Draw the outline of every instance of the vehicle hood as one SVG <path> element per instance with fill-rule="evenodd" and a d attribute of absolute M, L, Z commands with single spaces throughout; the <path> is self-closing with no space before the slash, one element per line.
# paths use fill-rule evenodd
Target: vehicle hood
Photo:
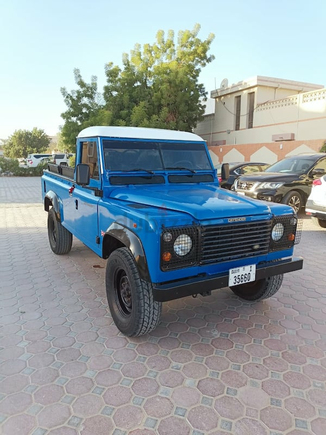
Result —
<path fill-rule="evenodd" d="M 248 175 L 243 175 L 238 179 L 242 181 L 259 182 L 283 182 L 287 183 L 300 179 L 301 176 L 299 174 L 291 173 L 266 172 L 258 172 Z"/>
<path fill-rule="evenodd" d="M 245 197 L 241 196 L 234 192 L 227 191 L 216 186 L 172 186 L 143 186 L 135 186 L 116 188 L 110 192 L 110 197 L 119 200 L 156 207 L 162 209 L 177 211 L 192 215 L 196 220 L 220 219 L 228 217 L 247 216 L 266 214 L 270 213 L 270 208 L 268 204 Z"/>

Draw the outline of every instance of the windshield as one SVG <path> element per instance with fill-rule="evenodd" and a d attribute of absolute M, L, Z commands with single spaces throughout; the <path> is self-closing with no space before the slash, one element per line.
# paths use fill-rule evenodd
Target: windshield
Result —
<path fill-rule="evenodd" d="M 315 162 L 308 158 L 298 158 L 298 156 L 282 160 L 268 167 L 264 172 L 272 172 L 289 173 L 302 174 L 307 172 L 314 163 Z"/>
<path fill-rule="evenodd" d="M 202 170 L 211 170 L 212 168 L 209 161 L 204 143 L 175 143 L 177 142 L 169 143 L 130 141 L 123 140 L 119 141 L 104 140 L 103 144 L 105 168 L 112 171 L 136 171 L 185 170 L 193 171 Z"/>

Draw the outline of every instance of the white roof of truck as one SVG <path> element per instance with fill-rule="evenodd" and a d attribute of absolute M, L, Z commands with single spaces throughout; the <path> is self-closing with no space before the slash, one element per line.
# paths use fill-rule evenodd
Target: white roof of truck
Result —
<path fill-rule="evenodd" d="M 78 134 L 77 138 L 102 137 L 127 138 L 142 139 L 168 140 L 185 141 L 204 141 L 201 137 L 195 134 L 188 132 L 184 132 L 172 130 L 159 129 L 151 128 L 131 127 L 109 126 L 92 126 L 94 127 L 89 127 L 83 130 Z"/>

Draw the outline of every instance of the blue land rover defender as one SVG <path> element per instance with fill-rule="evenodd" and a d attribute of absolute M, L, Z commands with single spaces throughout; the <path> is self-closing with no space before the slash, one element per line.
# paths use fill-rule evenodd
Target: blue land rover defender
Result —
<path fill-rule="evenodd" d="M 42 193 L 45 209 L 48 213 L 48 236 L 51 249 L 56 255 L 66 254 L 71 250 L 73 235 L 101 257 L 107 259 L 106 278 L 106 291 L 111 314 L 117 327 L 127 336 L 139 336 L 147 333 L 156 327 L 160 318 L 162 302 L 191 295 L 209 295 L 212 290 L 228 287 L 239 297 L 251 301 L 265 299 L 276 293 L 282 284 L 283 274 L 302 268 L 303 260 L 292 256 L 297 238 L 297 218 L 292 208 L 282 204 L 273 204 L 255 200 L 221 189 L 206 144 L 201 137 L 191 133 L 167 130 L 124 127 L 88 127 L 77 136 L 75 168 L 50 164 L 42 177 Z"/>

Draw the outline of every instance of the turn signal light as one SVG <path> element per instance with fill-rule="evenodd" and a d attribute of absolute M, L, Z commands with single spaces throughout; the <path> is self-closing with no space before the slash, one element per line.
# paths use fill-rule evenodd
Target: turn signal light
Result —
<path fill-rule="evenodd" d="M 170 252 L 164 252 L 162 255 L 162 260 L 166 262 L 169 262 L 171 260 L 172 256 Z"/>
<path fill-rule="evenodd" d="M 294 241 L 295 239 L 295 235 L 291 233 L 291 234 L 288 235 L 288 240 L 290 241 Z"/>

